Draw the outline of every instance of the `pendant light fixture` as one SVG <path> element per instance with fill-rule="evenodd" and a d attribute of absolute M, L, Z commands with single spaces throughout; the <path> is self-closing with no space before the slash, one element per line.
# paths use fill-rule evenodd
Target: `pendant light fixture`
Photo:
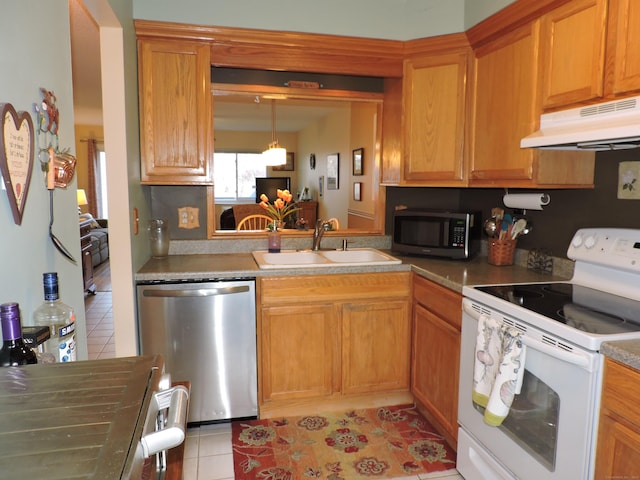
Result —
<path fill-rule="evenodd" d="M 272 140 L 267 150 L 263 151 L 262 155 L 267 166 L 278 166 L 286 164 L 286 149 L 279 146 L 276 136 L 275 102 L 275 99 L 271 99 L 272 128 Z"/>

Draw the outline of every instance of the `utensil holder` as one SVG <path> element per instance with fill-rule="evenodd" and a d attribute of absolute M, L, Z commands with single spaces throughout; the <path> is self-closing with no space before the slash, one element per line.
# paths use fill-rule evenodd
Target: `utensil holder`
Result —
<path fill-rule="evenodd" d="M 498 266 L 513 265 L 514 256 L 517 240 L 507 239 L 490 239 L 488 247 L 488 262 L 489 264 Z"/>

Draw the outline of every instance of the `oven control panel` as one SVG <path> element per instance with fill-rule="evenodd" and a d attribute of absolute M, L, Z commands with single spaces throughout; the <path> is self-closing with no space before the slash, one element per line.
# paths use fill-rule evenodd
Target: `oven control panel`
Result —
<path fill-rule="evenodd" d="M 597 264 L 614 268 L 618 268 L 640 272 L 640 229 L 593 228 L 579 229 L 575 234 L 568 249 L 567 255 L 570 259 L 578 261 Z"/>

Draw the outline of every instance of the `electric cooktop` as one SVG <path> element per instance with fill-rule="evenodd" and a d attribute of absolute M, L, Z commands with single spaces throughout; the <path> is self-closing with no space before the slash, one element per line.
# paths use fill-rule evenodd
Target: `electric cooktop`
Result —
<path fill-rule="evenodd" d="M 481 291 L 576 329 L 593 334 L 606 335 L 633 332 L 640 332 L 640 301 L 630 299 L 575 284 L 562 282 L 553 283 L 477 286 L 473 289 Z"/>

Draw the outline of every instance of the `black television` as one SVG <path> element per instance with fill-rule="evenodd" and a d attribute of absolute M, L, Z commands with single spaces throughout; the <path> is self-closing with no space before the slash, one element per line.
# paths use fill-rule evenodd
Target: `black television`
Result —
<path fill-rule="evenodd" d="M 277 198 L 277 190 L 290 190 L 290 177 L 255 177 L 256 197 L 256 203 L 261 202 L 260 197 L 262 194 L 266 194 L 272 204 Z"/>

